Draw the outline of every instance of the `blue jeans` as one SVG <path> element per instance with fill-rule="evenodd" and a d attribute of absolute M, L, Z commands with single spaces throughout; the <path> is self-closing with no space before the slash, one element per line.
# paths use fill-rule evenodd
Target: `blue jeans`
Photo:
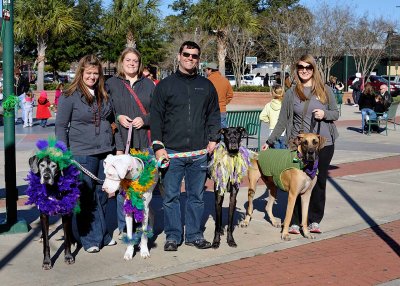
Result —
<path fill-rule="evenodd" d="M 221 119 L 221 128 L 226 128 L 228 127 L 227 116 L 226 112 L 222 112 L 220 113 Z"/>
<path fill-rule="evenodd" d="M 203 237 L 203 232 L 201 226 L 204 209 L 204 203 L 203 199 L 204 187 L 207 171 L 207 156 L 202 155 L 193 157 L 171 159 L 169 166 L 163 176 L 162 180 L 164 187 L 163 207 L 164 209 L 164 229 L 167 241 L 174 241 L 178 244 L 182 243 L 183 229 L 181 215 L 180 199 L 182 178 L 185 177 L 185 186 L 187 198 L 185 213 L 185 242 L 192 242 Z M 176 153 L 175 151 L 167 150 L 168 153 Z"/>
<path fill-rule="evenodd" d="M 362 118 L 362 131 L 364 131 L 365 125 L 366 115 L 370 116 L 369 117 L 369 120 L 374 121 L 378 120 L 377 119 L 377 116 L 374 110 L 368 108 L 364 108 L 361 110 Z"/>
<path fill-rule="evenodd" d="M 74 215 L 73 226 L 75 236 L 81 243 L 84 249 L 86 250 L 91 247 L 96 246 L 100 248 L 103 246 L 109 244 L 113 237 L 109 234 L 106 225 L 105 212 L 108 199 L 108 194 L 102 191 L 102 184 L 97 182 L 90 178 L 85 174 L 83 174 L 80 189 L 81 190 L 80 203 L 81 213 Z M 74 156 L 74 159 L 100 179 L 105 179 L 103 162 L 107 154 L 98 154 L 100 155 L 82 156 Z"/>
<path fill-rule="evenodd" d="M 287 149 L 287 146 L 285 142 L 286 141 L 284 136 L 279 137 L 274 143 L 274 147 L 272 148 L 277 149 Z"/>

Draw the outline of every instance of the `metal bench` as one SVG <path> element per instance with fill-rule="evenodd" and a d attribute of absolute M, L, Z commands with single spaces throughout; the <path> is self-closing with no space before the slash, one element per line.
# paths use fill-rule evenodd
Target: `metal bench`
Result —
<path fill-rule="evenodd" d="M 376 125 L 377 125 L 379 129 L 381 125 L 385 127 L 386 137 L 388 134 L 388 122 L 392 120 L 393 124 L 394 130 L 396 130 L 396 113 L 400 102 L 393 102 L 390 106 L 387 112 L 383 113 L 377 113 L 377 117 L 378 117 L 376 121 L 367 121 L 368 126 L 368 130 L 367 135 L 370 135 L 371 131 L 371 126 Z"/>
<path fill-rule="evenodd" d="M 247 130 L 248 135 L 246 139 L 246 147 L 248 147 L 249 138 L 257 139 L 257 148 L 248 148 L 259 152 L 260 148 L 260 142 L 261 122 L 259 118 L 261 110 L 243 110 L 241 111 L 227 111 L 227 122 L 229 127 L 243 127 Z"/>

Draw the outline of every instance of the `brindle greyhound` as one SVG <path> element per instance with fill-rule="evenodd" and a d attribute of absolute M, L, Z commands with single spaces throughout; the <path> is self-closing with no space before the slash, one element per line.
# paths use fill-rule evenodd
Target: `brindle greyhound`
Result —
<path fill-rule="evenodd" d="M 304 237 L 312 239 L 316 237 L 311 235 L 307 227 L 308 211 L 311 194 L 317 178 L 316 173 L 319 150 L 323 149 L 326 139 L 310 132 L 305 134 L 300 134 L 293 142 L 297 152 L 295 160 L 299 160 L 300 169 L 290 166 L 284 169 L 277 175 L 273 177 L 270 172 L 266 170 L 265 166 L 272 161 L 269 155 L 273 152 L 278 153 L 278 157 L 282 157 L 285 153 L 290 153 L 291 150 L 268 149 L 260 152 L 258 159 L 252 159 L 248 174 L 249 181 L 248 198 L 248 206 L 245 219 L 241 223 L 242 228 L 249 226 L 253 211 L 253 199 L 255 192 L 258 179 L 261 178 L 267 186 L 269 191 L 268 202 L 266 206 L 266 210 L 273 226 L 277 227 L 281 227 L 281 223 L 279 218 L 275 218 L 272 211 L 277 195 L 277 189 L 276 184 L 280 178 L 281 184 L 281 189 L 288 192 L 288 201 L 281 238 L 284 240 L 291 240 L 288 232 L 296 200 L 299 195 L 301 196 L 301 203 L 302 219 L 301 223 Z M 274 160 L 272 164 L 278 164 Z"/>

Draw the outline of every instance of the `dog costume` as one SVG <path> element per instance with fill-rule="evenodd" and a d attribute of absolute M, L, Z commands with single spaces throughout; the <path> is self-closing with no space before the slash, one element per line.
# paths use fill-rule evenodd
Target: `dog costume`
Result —
<path fill-rule="evenodd" d="M 250 154 L 249 150 L 241 146 L 237 155 L 231 156 L 226 149 L 225 144 L 221 141 L 214 150 L 212 160 L 211 160 L 209 172 L 212 179 L 216 184 L 216 186 L 220 193 L 222 195 L 227 192 L 228 184 L 229 183 L 240 185 L 243 178 L 247 173 L 248 168 L 250 164 Z"/>
<path fill-rule="evenodd" d="M 153 185 L 155 176 L 157 171 L 156 164 L 157 164 L 153 156 L 152 156 L 147 152 L 142 152 L 131 148 L 130 155 L 136 157 L 142 160 L 144 165 L 143 171 L 139 177 L 135 179 L 125 179 L 121 180 L 121 187 L 122 189 L 121 194 L 125 199 L 124 206 L 124 210 L 125 214 L 131 214 L 134 218 L 136 222 L 142 222 L 144 218 L 144 210 L 143 193 L 145 192 Z M 124 237 L 123 242 L 129 244 L 138 244 L 139 241 L 142 234 L 142 229 L 137 229 L 137 231 L 133 234 L 132 241 L 128 241 L 128 237 Z M 153 235 L 152 229 L 150 227 L 144 232 L 150 239 Z"/>
<path fill-rule="evenodd" d="M 79 202 L 80 192 L 78 187 L 80 183 L 79 181 L 80 171 L 72 164 L 72 155 L 63 142 L 57 141 L 54 137 L 47 140 L 38 140 L 36 144 L 38 150 L 36 155 L 40 161 L 42 159 L 47 156 L 51 159 L 50 160 L 56 163 L 61 173 L 56 183 L 57 185 L 57 192 L 50 191 L 45 184 L 40 184 L 40 176 L 30 171 L 25 180 L 29 182 L 29 183 L 26 193 L 29 198 L 25 205 L 35 204 L 42 213 L 49 215 L 61 214 L 62 215 L 69 214 L 73 212 L 79 212 Z"/>
<path fill-rule="evenodd" d="M 263 175 L 268 176 L 272 176 L 274 181 L 275 185 L 282 190 L 285 190 L 282 183 L 281 178 L 282 173 L 286 170 L 293 168 L 297 169 L 302 170 L 307 173 L 312 180 L 317 173 L 318 164 L 318 160 L 314 161 L 312 165 L 307 162 L 303 163 L 301 154 L 299 152 L 286 149 L 266 149 L 268 150 L 261 151 L 258 156 L 258 163 Z"/>

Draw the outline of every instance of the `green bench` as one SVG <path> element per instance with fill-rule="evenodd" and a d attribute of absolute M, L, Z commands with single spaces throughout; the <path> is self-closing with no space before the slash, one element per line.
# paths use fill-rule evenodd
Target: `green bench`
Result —
<path fill-rule="evenodd" d="M 246 139 L 246 146 L 248 148 L 249 138 L 257 139 L 257 148 L 249 148 L 255 151 L 260 151 L 260 142 L 261 122 L 259 118 L 261 110 L 244 110 L 240 111 L 227 111 L 227 122 L 229 127 L 243 127 L 247 130 L 248 135 Z"/>

